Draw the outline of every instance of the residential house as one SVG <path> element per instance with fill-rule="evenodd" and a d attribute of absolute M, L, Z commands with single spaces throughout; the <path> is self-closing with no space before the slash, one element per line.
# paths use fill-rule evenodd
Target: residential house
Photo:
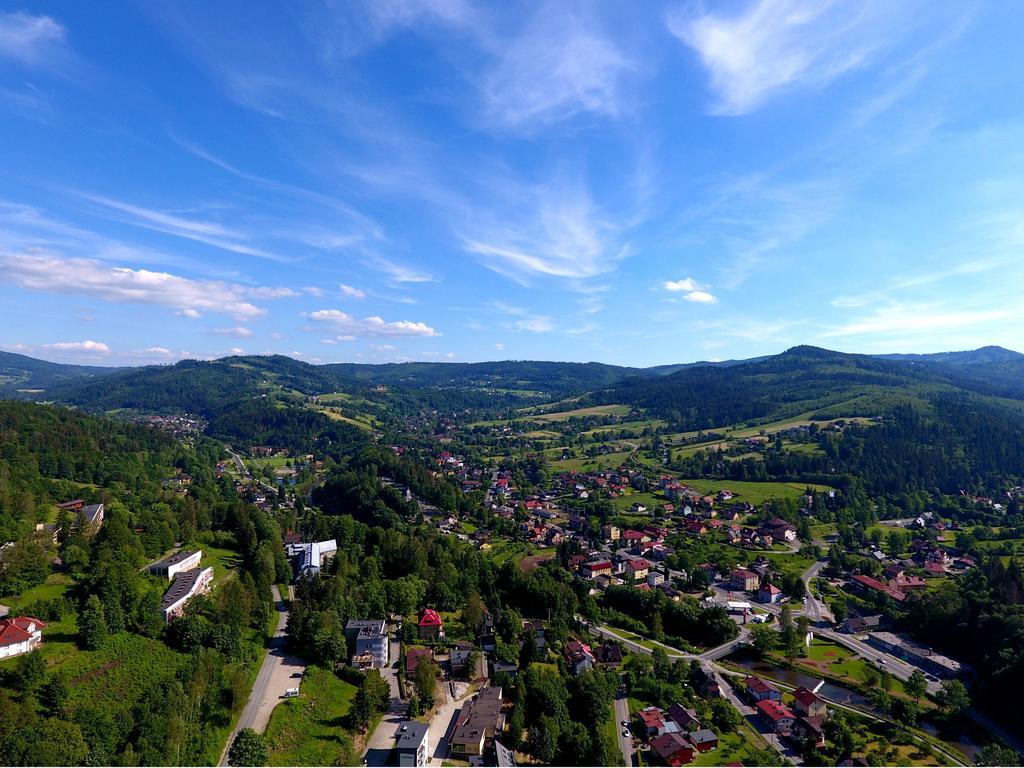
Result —
<path fill-rule="evenodd" d="M 484 754 L 485 748 L 504 727 L 504 717 L 502 713 L 502 688 L 491 686 L 483 689 L 470 701 L 461 707 L 449 744 L 450 755 L 455 758 L 467 760 L 471 757 L 478 757 Z"/>
<path fill-rule="evenodd" d="M 702 667 L 694 672 L 693 679 L 695 686 L 702 697 L 710 699 L 715 698 L 720 698 L 722 695 L 720 686 L 717 678 L 710 667 Z"/>
<path fill-rule="evenodd" d="M 702 726 L 701 722 L 697 716 L 696 710 L 691 708 L 684 708 L 680 703 L 675 703 L 670 708 L 668 714 L 671 719 L 678 724 L 681 730 L 688 732 L 700 730 Z"/>
<path fill-rule="evenodd" d="M 645 734 L 649 736 L 658 736 L 667 732 L 666 727 L 666 718 L 664 713 L 659 707 L 651 706 L 640 710 L 637 714 Z"/>
<path fill-rule="evenodd" d="M 795 528 L 786 521 L 777 517 L 771 519 L 762 526 L 764 532 L 771 535 L 773 541 L 782 541 L 791 542 L 797 539 L 797 534 Z"/>
<path fill-rule="evenodd" d="M 170 556 L 150 565 L 148 570 L 151 574 L 171 580 L 180 572 L 191 570 L 199 567 L 202 554 L 202 550 L 182 550 Z"/>
<path fill-rule="evenodd" d="M 689 739 L 698 752 L 704 753 L 716 749 L 719 741 L 717 734 L 713 731 L 705 728 L 690 733 Z"/>
<path fill-rule="evenodd" d="M 789 735 L 796 719 L 792 711 L 780 701 L 772 699 L 759 700 L 755 708 L 762 719 L 771 729 L 774 733 L 782 735 Z"/>
<path fill-rule="evenodd" d="M 621 536 L 621 531 L 617 526 L 606 524 L 601 528 L 602 538 L 606 541 L 615 542 L 619 540 Z"/>
<path fill-rule="evenodd" d="M 595 659 L 599 665 L 606 669 L 617 669 L 622 665 L 623 659 L 623 654 L 621 646 L 610 641 L 606 641 L 594 651 Z"/>
<path fill-rule="evenodd" d="M 739 591 L 752 591 L 757 589 L 761 579 L 760 575 L 753 571 L 746 569 L 734 569 L 730 575 L 730 588 Z"/>
<path fill-rule="evenodd" d="M 611 575 L 612 571 L 612 563 L 607 560 L 599 560 L 586 563 L 582 566 L 581 571 L 583 578 L 592 580 L 602 575 Z"/>
<path fill-rule="evenodd" d="M 396 741 L 395 748 L 399 766 L 404 767 L 424 768 L 430 763 L 429 736 L 429 728 L 427 724 L 413 721 L 401 723 L 396 733 Z"/>
<path fill-rule="evenodd" d="M 649 744 L 652 752 L 657 756 L 660 763 L 673 768 L 692 762 L 694 758 L 694 747 L 689 743 L 678 733 L 665 733 L 650 739 Z"/>
<path fill-rule="evenodd" d="M 798 716 L 791 730 L 792 735 L 799 740 L 812 743 L 817 748 L 821 748 L 825 746 L 824 722 L 825 720 L 824 716 Z"/>
<path fill-rule="evenodd" d="M 33 651 L 42 644 L 42 629 L 48 625 L 35 617 L 22 616 L 18 617 L 0 619 L 0 659 L 14 656 Z"/>
<path fill-rule="evenodd" d="M 160 609 L 165 622 L 169 622 L 183 613 L 188 602 L 197 595 L 208 592 L 213 579 L 213 570 L 211 566 L 201 569 L 197 568 L 192 570 L 178 573 L 163 597 Z"/>
<path fill-rule="evenodd" d="M 797 714 L 808 716 L 825 716 L 827 709 L 826 702 L 810 690 L 802 686 L 794 690 L 794 708 Z"/>
<path fill-rule="evenodd" d="M 418 636 L 421 640 L 436 641 L 444 638 L 444 632 L 443 623 L 439 615 L 436 610 L 429 608 L 425 608 L 420 614 L 417 626 L 418 628 Z"/>
<path fill-rule="evenodd" d="M 766 580 L 761 583 L 758 589 L 757 598 L 759 602 L 767 604 L 775 604 L 782 598 L 782 590 Z"/>
<path fill-rule="evenodd" d="M 595 659 L 590 647 L 586 644 L 576 639 L 570 639 L 565 646 L 565 654 L 566 660 L 573 675 L 578 675 L 587 670 L 592 669 Z"/>
<path fill-rule="evenodd" d="M 748 694 L 754 701 L 759 702 L 767 700 L 781 701 L 781 691 L 772 684 L 757 676 L 748 676 L 745 680 L 745 686 Z"/>
<path fill-rule="evenodd" d="M 665 582 L 665 577 L 663 573 L 656 571 L 649 571 L 646 576 L 646 582 L 649 586 L 654 587 L 661 585 Z"/>
<path fill-rule="evenodd" d="M 625 571 L 627 580 L 634 581 L 641 579 L 646 579 L 650 566 L 650 562 L 644 558 L 635 558 L 627 561 Z"/>

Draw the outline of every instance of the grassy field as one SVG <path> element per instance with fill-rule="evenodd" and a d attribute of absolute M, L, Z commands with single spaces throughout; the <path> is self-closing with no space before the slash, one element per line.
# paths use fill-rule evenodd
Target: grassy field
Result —
<path fill-rule="evenodd" d="M 351 757 L 352 743 L 351 735 L 343 728 L 344 720 L 357 691 L 356 687 L 339 679 L 330 671 L 317 667 L 309 667 L 300 685 L 300 696 L 284 702 L 275 707 L 265 734 L 269 753 L 269 766 L 343 765 L 345 759 Z"/>
<path fill-rule="evenodd" d="M 524 414 L 524 418 L 540 421 L 551 422 L 567 421 L 571 418 L 581 418 L 593 416 L 624 416 L 630 413 L 631 409 L 629 405 L 604 405 L 540 414 Z"/>
<path fill-rule="evenodd" d="M 823 491 L 830 490 L 829 486 L 799 483 L 758 482 L 723 480 L 691 479 L 682 478 L 681 482 L 696 490 L 706 494 L 712 495 L 723 489 L 729 490 L 734 494 L 737 501 L 743 501 L 757 506 L 772 498 L 778 499 L 789 498 L 797 499 L 803 495 L 808 486 Z"/>
<path fill-rule="evenodd" d="M 655 507 L 662 506 L 668 502 L 667 498 L 650 493 L 635 492 L 631 491 L 611 500 L 613 505 L 617 510 L 624 511 L 631 509 L 632 505 L 638 503 L 644 505 L 648 508 L 648 513 L 654 511 Z"/>
<path fill-rule="evenodd" d="M 611 706 L 611 715 L 602 725 L 600 729 L 600 735 L 602 740 L 606 746 L 606 755 L 614 755 L 616 759 L 613 765 L 618 766 L 624 765 L 622 754 L 618 746 L 618 730 L 620 727 L 616 720 L 615 713 L 614 702 Z"/>
<path fill-rule="evenodd" d="M 201 567 L 207 567 L 212 566 L 214 570 L 214 588 L 218 585 L 231 573 L 237 570 L 241 563 L 241 556 L 234 550 L 213 547 L 208 545 L 201 545 L 202 552 Z"/>
<path fill-rule="evenodd" d="M 311 409 L 323 414 L 333 420 L 345 422 L 364 430 L 371 431 L 375 428 L 376 422 L 373 418 L 367 415 L 350 416 L 344 414 L 334 407 L 329 407 L 310 405 Z"/>
<path fill-rule="evenodd" d="M 563 460 L 559 459 L 552 462 L 552 468 L 557 471 L 583 471 L 603 469 L 613 469 L 618 467 L 630 457 L 631 450 L 620 451 L 591 458 L 585 456 Z"/>

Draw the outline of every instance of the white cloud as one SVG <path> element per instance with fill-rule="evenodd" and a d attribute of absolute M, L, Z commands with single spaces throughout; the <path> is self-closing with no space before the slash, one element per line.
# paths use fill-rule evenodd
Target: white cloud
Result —
<path fill-rule="evenodd" d="M 232 336 L 239 338 L 248 338 L 253 335 L 253 331 L 247 327 L 241 326 L 234 327 L 222 328 L 212 330 L 211 333 L 215 335 Z"/>
<path fill-rule="evenodd" d="M 202 315 L 196 309 L 186 308 L 179 313 L 180 315 L 190 319 L 199 319 Z"/>
<path fill-rule="evenodd" d="M 256 287 L 252 288 L 247 288 L 246 291 L 251 297 L 265 299 L 288 298 L 299 296 L 300 292 L 289 288 L 281 287 Z"/>
<path fill-rule="evenodd" d="M 535 14 L 521 35 L 511 40 L 501 40 L 499 62 L 485 77 L 482 85 L 486 114 L 492 121 L 505 128 L 529 130 L 583 113 L 616 116 L 621 112 L 623 75 L 633 66 L 611 39 L 578 14 L 557 3 L 552 3 Z"/>
<path fill-rule="evenodd" d="M 697 303 L 713 303 L 717 300 L 715 296 L 705 291 L 698 290 L 696 291 L 691 291 L 683 296 L 684 300 Z"/>
<path fill-rule="evenodd" d="M 678 280 L 670 281 L 665 281 L 662 285 L 665 290 L 677 293 L 682 292 L 684 300 L 697 303 L 713 303 L 717 301 L 716 297 L 707 291 L 708 286 L 700 283 L 689 277 L 685 277 Z"/>
<path fill-rule="evenodd" d="M 21 12 L 0 13 L 0 57 L 12 59 L 24 65 L 34 67 L 50 63 L 54 53 L 61 53 L 65 43 L 65 28 L 51 17 L 42 15 L 36 16 Z"/>
<path fill-rule="evenodd" d="M 229 354 L 236 356 L 242 355 L 246 354 L 244 348 L 234 347 L 229 350 Z"/>
<path fill-rule="evenodd" d="M 393 345 L 389 344 L 382 344 L 376 345 L 370 345 L 370 348 L 379 351 L 383 352 L 394 351 L 398 348 Z"/>
<path fill-rule="evenodd" d="M 782 0 L 755 0 L 739 15 L 727 16 L 717 10 L 695 13 L 688 9 L 670 13 L 667 22 L 669 30 L 682 42 L 696 51 L 709 74 L 717 99 L 712 112 L 725 115 L 738 115 L 752 112 L 774 94 L 788 87 L 804 85 L 823 85 L 863 65 L 884 46 L 898 10 L 883 0 L 861 0 L 857 2 Z"/>
<path fill-rule="evenodd" d="M 112 351 L 106 343 L 90 340 L 76 342 L 60 342 L 44 345 L 44 348 L 59 351 L 63 351 L 82 352 L 100 354 L 108 354 Z"/>
<path fill-rule="evenodd" d="M 248 289 L 221 281 L 193 280 L 164 272 L 109 266 L 93 260 L 76 258 L 63 258 L 50 254 L 0 254 L 0 281 L 10 282 L 28 290 L 83 295 L 118 303 L 153 304 L 175 308 L 183 315 L 190 318 L 200 317 L 201 311 L 226 314 L 241 319 L 246 319 L 265 314 L 265 310 L 245 300 Z"/>
<path fill-rule="evenodd" d="M 171 350 L 164 347 L 156 346 L 145 348 L 144 352 L 151 355 L 166 357 L 172 357 L 173 353 Z"/>
<path fill-rule="evenodd" d="M 342 294 L 349 297 L 359 299 L 365 298 L 366 294 L 363 290 L 358 289 L 349 285 L 344 284 L 340 284 L 339 288 Z"/>
<path fill-rule="evenodd" d="M 360 320 L 342 311 L 334 309 L 321 309 L 305 315 L 307 318 L 316 323 L 329 326 L 345 335 L 352 337 L 366 336 L 373 337 L 394 337 L 413 336 L 432 337 L 441 335 L 438 331 L 424 323 L 405 320 L 387 322 L 377 316 L 366 317 Z"/>
<path fill-rule="evenodd" d="M 663 287 L 670 292 L 689 292 L 699 290 L 703 287 L 691 278 L 687 277 L 673 281 L 667 281 L 663 283 Z"/>
<path fill-rule="evenodd" d="M 497 351 L 501 351 L 505 349 L 505 345 L 504 344 L 499 342 L 500 343 L 495 343 L 495 348 Z"/>
<path fill-rule="evenodd" d="M 309 295 L 316 297 L 321 297 L 325 294 L 321 288 L 313 286 L 307 286 L 303 288 L 303 291 Z"/>
<path fill-rule="evenodd" d="M 541 316 L 515 321 L 514 326 L 517 330 L 535 333 L 544 333 L 552 331 L 554 328 L 550 318 Z"/>

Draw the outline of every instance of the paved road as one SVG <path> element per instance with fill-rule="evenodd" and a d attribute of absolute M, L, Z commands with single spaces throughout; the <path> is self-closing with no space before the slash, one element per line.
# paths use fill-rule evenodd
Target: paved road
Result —
<path fill-rule="evenodd" d="M 623 756 L 625 766 L 631 767 L 636 764 L 635 753 L 632 736 L 623 736 L 624 727 L 622 721 L 630 722 L 630 718 L 628 702 L 628 697 L 622 694 L 616 696 L 613 704 L 618 743 Z"/>
<path fill-rule="evenodd" d="M 391 691 L 389 706 L 375 730 L 369 736 L 362 756 L 367 766 L 385 766 L 395 742 L 395 734 L 400 722 L 407 718 L 408 704 L 400 698 L 397 677 L 400 654 L 400 643 L 392 638 L 389 650 L 390 665 L 380 673 L 388 683 Z"/>
<path fill-rule="evenodd" d="M 833 618 L 827 606 L 815 596 L 811 588 L 811 583 L 828 561 L 816 561 L 802 575 L 807 599 L 802 612 L 809 617 L 813 622 L 826 621 L 832 622 Z"/>
<path fill-rule="evenodd" d="M 261 733 L 265 730 L 273 709 L 283 698 L 286 689 L 299 686 L 301 677 L 306 667 L 305 661 L 284 652 L 288 611 L 275 584 L 272 591 L 278 615 L 277 626 L 248 700 L 236 726 L 229 739 L 221 756 L 220 766 L 227 765 L 227 753 L 236 734 L 243 728 L 251 728 Z"/>
<path fill-rule="evenodd" d="M 233 459 L 238 472 L 242 477 L 251 479 L 251 475 L 244 463 L 240 455 L 225 446 L 225 449 Z"/>

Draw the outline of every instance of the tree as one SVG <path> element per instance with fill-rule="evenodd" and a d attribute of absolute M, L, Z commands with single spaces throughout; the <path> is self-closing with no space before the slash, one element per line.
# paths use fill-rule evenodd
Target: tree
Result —
<path fill-rule="evenodd" d="M 1020 755 L 1013 749 L 994 742 L 983 747 L 976 760 L 976 764 L 980 766 L 1020 766 Z"/>
<path fill-rule="evenodd" d="M 43 723 L 27 755 L 27 764 L 40 765 L 84 765 L 89 749 L 77 724 L 56 718 L 48 718 Z"/>
<path fill-rule="evenodd" d="M 849 611 L 848 606 L 845 600 L 838 600 L 832 604 L 831 609 L 834 620 L 836 624 L 842 624 L 848 617 Z"/>
<path fill-rule="evenodd" d="M 837 712 L 824 723 L 824 728 L 827 739 L 833 745 L 837 755 L 841 757 L 847 757 L 852 753 L 854 746 L 854 736 L 845 716 Z"/>
<path fill-rule="evenodd" d="M 921 697 L 927 690 L 927 681 L 923 672 L 919 669 L 915 669 L 904 683 L 904 689 L 906 693 L 914 699 L 915 704 L 919 702 Z"/>
<path fill-rule="evenodd" d="M 757 624 L 751 630 L 751 640 L 752 646 L 759 657 L 763 658 L 778 647 L 779 641 L 779 633 L 769 626 L 765 624 Z"/>
<path fill-rule="evenodd" d="M 229 750 L 228 761 L 231 766 L 265 766 L 268 759 L 268 751 L 263 737 L 252 728 L 243 728 L 236 736 Z"/>
<path fill-rule="evenodd" d="M 905 727 L 913 727 L 917 722 L 919 712 L 919 708 L 916 703 L 900 698 L 893 698 L 891 709 L 894 720 Z"/>
<path fill-rule="evenodd" d="M 40 651 L 35 650 L 20 657 L 15 668 L 15 674 L 18 686 L 22 691 L 31 692 L 42 682 L 46 674 L 46 663 Z"/>
<path fill-rule="evenodd" d="M 417 694 L 425 709 L 430 709 L 435 701 L 436 679 L 440 671 L 438 665 L 429 659 L 421 659 L 418 663 L 414 672 L 414 683 Z"/>
<path fill-rule="evenodd" d="M 463 626 L 472 632 L 476 632 L 483 623 L 484 611 L 484 606 L 479 594 L 474 591 L 469 594 L 463 607 L 461 615 Z"/>
<path fill-rule="evenodd" d="M 723 699 L 713 699 L 710 706 L 711 710 L 712 723 L 718 731 L 729 733 L 735 732 L 740 726 L 743 721 L 742 716 L 730 703 Z"/>
<path fill-rule="evenodd" d="M 89 596 L 83 609 L 78 617 L 78 624 L 79 636 L 84 648 L 88 650 L 95 650 L 101 646 L 107 636 L 107 627 L 106 620 L 102 605 L 98 597 L 94 594 Z"/>
<path fill-rule="evenodd" d="M 49 716 L 60 717 L 63 713 L 69 693 L 68 688 L 63 678 L 57 674 L 52 674 L 41 687 L 39 691 L 39 700 Z"/>
<path fill-rule="evenodd" d="M 937 695 L 937 699 L 940 706 L 951 714 L 958 714 L 969 708 L 971 704 L 970 697 L 965 686 L 959 680 L 953 679 L 943 682 Z"/>

